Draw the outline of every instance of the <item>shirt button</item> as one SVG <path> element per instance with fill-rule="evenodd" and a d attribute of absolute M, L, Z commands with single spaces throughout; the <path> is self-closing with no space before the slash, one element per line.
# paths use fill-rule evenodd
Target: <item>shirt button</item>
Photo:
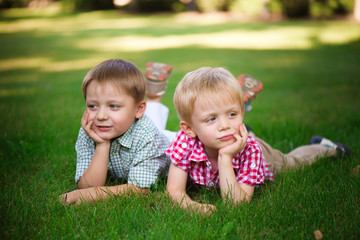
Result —
<path fill-rule="evenodd" d="M 250 166 L 251 169 L 254 169 L 256 166 L 255 162 L 254 164 L 253 162 Z"/>
<path fill-rule="evenodd" d="M 182 143 L 181 147 L 184 148 L 188 147 L 187 146 L 187 144 L 186 143 Z"/>

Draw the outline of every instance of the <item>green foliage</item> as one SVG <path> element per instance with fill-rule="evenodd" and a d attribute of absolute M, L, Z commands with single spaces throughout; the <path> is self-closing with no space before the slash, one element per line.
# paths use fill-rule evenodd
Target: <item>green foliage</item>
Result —
<path fill-rule="evenodd" d="M 251 15 L 259 15 L 264 9 L 266 4 L 267 4 L 270 12 L 277 13 L 281 12 L 288 18 L 324 17 L 331 17 L 337 14 L 340 15 L 344 15 L 352 13 L 354 4 L 354 0 L 270 0 L 266 3 L 264 0 L 255 0 L 251 1 L 241 0 L 223 0 L 219 1 L 211 0 L 212 1 L 204 0 L 196 0 L 197 8 L 202 12 L 228 11 L 235 12 L 239 12 Z"/>
<path fill-rule="evenodd" d="M 280 5 L 283 13 L 286 17 L 291 18 L 316 17 L 331 17 L 335 15 L 345 15 L 353 12 L 354 2 L 353 0 L 270 0 L 275 3 L 278 2 Z"/>
<path fill-rule="evenodd" d="M 132 0 L 129 4 L 125 5 L 122 9 L 133 12 L 171 12 L 175 11 L 176 12 L 181 11 L 185 9 L 184 5 L 177 0 Z M 64 8 L 68 11 L 74 11 L 93 10 L 114 9 L 115 7 L 112 0 L 90 0 L 92 1 L 84 0 L 61 0 Z"/>
<path fill-rule="evenodd" d="M 316 17 L 328 18 L 333 16 L 336 15 L 343 15 L 350 14 L 353 12 L 354 2 L 353 0 L 313 0 L 311 6 L 311 16 Z"/>
<path fill-rule="evenodd" d="M 24 7 L 31 1 L 29 0 L 0 0 L 0 9 L 3 8 L 15 8 Z"/>
<path fill-rule="evenodd" d="M 280 0 L 281 5 L 283 10 L 283 12 L 287 17 L 292 18 L 308 17 L 310 12 L 310 0 Z"/>
<path fill-rule="evenodd" d="M 128 15 L 114 11 L 85 12 L 66 15 L 36 16 L 32 11 L 24 12 L 11 11 L 3 13 L 0 25 L 0 183 L 0 239 L 240 239 L 314 239 L 314 230 L 320 230 L 327 239 L 360 239 L 360 177 L 351 174 L 353 168 L 360 164 L 360 135 L 359 54 L 360 46 L 358 25 L 348 22 L 327 21 L 245 22 L 234 21 L 209 23 L 200 18 L 189 20 L 177 15 Z M 274 183 L 269 183 L 256 189 L 251 203 L 234 206 L 223 205 L 218 191 L 203 189 L 188 192 L 195 200 L 215 204 L 218 210 L 210 217 L 180 210 L 164 194 L 167 179 L 160 179 L 159 183 L 147 197 L 114 197 L 106 201 L 74 206 L 64 206 L 57 200 L 60 194 L 76 189 L 74 181 L 76 158 L 74 147 L 84 107 L 81 85 L 82 79 L 90 68 L 108 58 L 123 58 L 135 63 L 143 72 L 148 61 L 171 63 L 174 67 L 163 102 L 170 110 L 167 129 L 174 131 L 179 130 L 179 121 L 172 102 L 175 86 L 186 73 L 202 66 L 224 66 L 236 76 L 242 73 L 250 74 L 264 82 L 264 89 L 252 104 L 253 110 L 245 115 L 245 120 L 259 136 L 276 148 L 286 152 L 306 143 L 314 135 L 322 135 L 348 145 L 354 152 L 354 157 L 342 159 L 321 159 L 311 166 L 278 174 Z"/>
<path fill-rule="evenodd" d="M 263 10 L 264 6 L 263 0 L 254 0 L 250 1 L 244 0 L 237 0 L 230 6 L 231 10 L 235 12 L 239 12 L 246 13 L 252 15 L 257 15 Z"/>
<path fill-rule="evenodd" d="M 138 11 L 143 12 L 166 12 L 173 11 L 176 4 L 179 6 L 179 1 L 175 0 L 135 0 L 138 8 Z"/>
<path fill-rule="evenodd" d="M 81 11 L 98 10 L 109 9 L 113 9 L 115 8 L 113 2 L 113 0 L 61 0 L 62 3 L 64 8 L 68 11 Z"/>
<path fill-rule="evenodd" d="M 233 2 L 235 2 L 235 0 L 195 0 L 198 8 L 201 12 L 206 12 L 225 11 L 229 11 Z"/>

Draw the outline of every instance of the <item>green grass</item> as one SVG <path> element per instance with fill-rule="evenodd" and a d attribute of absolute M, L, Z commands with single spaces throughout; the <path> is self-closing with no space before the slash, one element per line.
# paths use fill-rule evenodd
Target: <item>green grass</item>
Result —
<path fill-rule="evenodd" d="M 128 15 L 116 12 L 94 12 L 69 15 L 46 14 L 39 15 L 23 10 L 13 10 L 0 13 L 0 155 L 1 211 L 0 238 L 21 239 L 65 238 L 100 239 L 314 239 L 314 230 L 320 230 L 326 239 L 360 239 L 360 177 L 351 175 L 352 169 L 359 164 L 360 144 L 360 25 L 344 21 L 245 22 L 212 18 L 210 23 L 199 18 L 190 21 L 181 15 Z M 185 73 L 202 66 L 225 66 L 236 76 L 242 73 L 252 74 L 264 83 L 264 89 L 253 104 L 253 110 L 245 115 L 245 121 L 264 139 L 276 148 L 286 152 L 308 142 L 312 135 L 321 135 L 346 144 L 354 150 L 354 157 L 339 160 L 321 159 L 310 167 L 278 174 L 274 183 L 268 184 L 257 189 L 251 203 L 237 206 L 224 206 L 219 198 L 219 192 L 206 190 L 192 193 L 192 197 L 198 200 L 215 204 L 219 210 L 211 216 L 205 217 L 185 212 L 174 206 L 164 194 L 165 180 L 146 198 L 113 197 L 107 201 L 77 206 L 62 206 L 58 200 L 58 195 L 76 189 L 74 179 L 76 158 L 74 147 L 84 106 L 80 87 L 83 77 L 90 68 L 107 58 L 123 58 L 133 62 L 144 71 L 146 62 L 157 61 L 171 64 L 175 67 L 164 100 L 170 111 L 168 129 L 178 131 L 178 119 L 172 103 L 173 90 Z"/>

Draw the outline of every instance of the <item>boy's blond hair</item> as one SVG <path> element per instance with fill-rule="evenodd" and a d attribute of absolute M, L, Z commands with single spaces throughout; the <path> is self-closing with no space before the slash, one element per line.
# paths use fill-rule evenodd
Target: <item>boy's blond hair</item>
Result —
<path fill-rule="evenodd" d="M 125 60 L 119 59 L 111 59 L 103 62 L 96 66 L 88 72 L 83 81 L 82 85 L 82 89 L 83 95 L 86 101 L 86 94 L 88 85 L 93 81 L 96 81 L 100 83 L 109 82 L 114 84 L 126 91 L 130 96 L 132 96 L 137 103 L 144 100 L 146 87 L 146 81 L 142 73 L 137 66 L 132 63 Z"/>
<path fill-rule="evenodd" d="M 206 105 L 216 102 L 224 103 L 229 100 L 239 103 L 244 112 L 244 104 L 240 85 L 231 73 L 226 69 L 219 67 L 215 68 L 207 67 L 203 67 L 194 71 L 187 73 L 177 86 L 174 96 L 174 104 L 180 119 L 185 121 L 191 124 L 191 117 L 193 113 L 195 101 L 197 100 L 201 102 L 201 104 Z"/>

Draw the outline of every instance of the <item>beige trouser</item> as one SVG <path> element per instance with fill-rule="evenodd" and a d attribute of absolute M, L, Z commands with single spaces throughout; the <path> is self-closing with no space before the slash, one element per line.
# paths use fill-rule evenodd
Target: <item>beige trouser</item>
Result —
<path fill-rule="evenodd" d="M 268 144 L 263 140 L 257 137 L 254 137 L 260 145 L 263 151 L 265 161 L 268 163 L 269 169 L 271 171 L 275 174 L 285 169 L 293 169 L 299 167 L 303 165 L 308 165 L 316 161 L 320 158 L 327 157 L 336 156 L 337 153 L 335 148 L 329 148 L 319 144 L 307 145 L 301 146 L 295 149 L 289 153 L 285 154 L 276 149 L 274 149 Z"/>

